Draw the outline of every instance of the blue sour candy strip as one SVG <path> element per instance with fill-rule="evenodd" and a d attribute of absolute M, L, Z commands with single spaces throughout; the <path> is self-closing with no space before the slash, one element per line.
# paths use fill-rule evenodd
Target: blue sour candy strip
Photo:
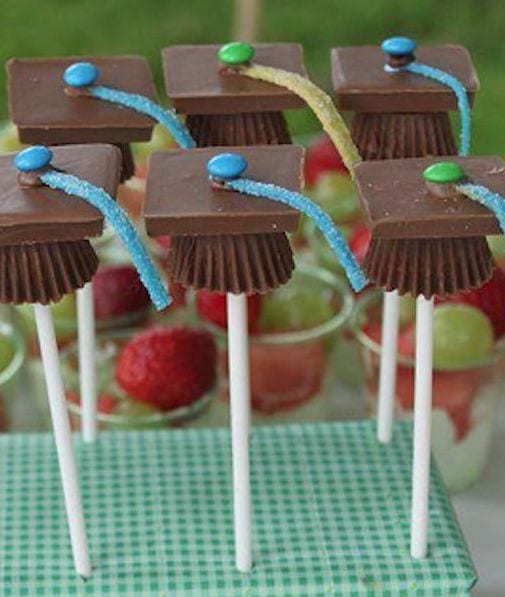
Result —
<path fill-rule="evenodd" d="M 471 127 L 472 123 L 471 110 L 467 91 L 464 85 L 454 76 L 440 69 L 421 63 L 414 61 L 399 69 L 401 71 L 406 71 L 424 76 L 437 81 L 451 88 L 457 97 L 458 107 L 460 112 L 461 126 L 459 155 L 466 156 L 470 154 L 471 138 Z"/>
<path fill-rule="evenodd" d="M 41 181 L 47 186 L 81 198 L 97 208 L 111 224 L 126 246 L 131 256 L 134 265 L 139 273 L 140 278 L 147 290 L 152 301 L 158 310 L 162 310 L 170 305 L 172 301 L 143 243 L 125 211 L 102 189 L 84 180 L 72 175 L 53 170 L 49 170 L 40 176 Z"/>
<path fill-rule="evenodd" d="M 196 143 L 185 126 L 178 117 L 176 113 L 172 110 L 164 108 L 155 102 L 142 95 L 130 93 L 98 85 L 89 87 L 89 91 L 93 97 L 106 101 L 124 106 L 147 115 L 160 123 L 168 130 L 180 147 L 187 149 L 191 149 L 196 147 Z"/>
<path fill-rule="evenodd" d="M 357 292 L 362 290 L 368 282 L 355 257 L 344 238 L 333 222 L 330 216 L 313 201 L 300 194 L 272 184 L 259 182 L 244 178 L 224 182 L 226 186 L 244 194 L 268 199 L 283 203 L 303 213 L 312 219 L 327 240 L 331 248 L 344 268 L 352 288 Z"/>
<path fill-rule="evenodd" d="M 497 217 L 501 230 L 505 235 L 505 198 L 484 186 L 470 183 L 456 185 L 456 187 L 459 192 L 483 205 L 492 211 Z"/>

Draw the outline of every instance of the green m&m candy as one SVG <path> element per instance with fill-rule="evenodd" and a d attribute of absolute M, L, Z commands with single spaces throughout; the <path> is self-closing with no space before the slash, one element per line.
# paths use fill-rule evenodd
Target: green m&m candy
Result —
<path fill-rule="evenodd" d="M 248 63 L 253 59 L 255 53 L 253 46 L 247 43 L 239 42 L 231 42 L 221 47 L 218 54 L 221 62 L 230 66 L 235 66 Z"/>
<path fill-rule="evenodd" d="M 424 179 L 428 182 L 438 184 L 454 184 L 463 180 L 466 176 L 462 167 L 458 164 L 454 162 L 440 162 L 431 165 L 424 170 L 423 175 Z"/>

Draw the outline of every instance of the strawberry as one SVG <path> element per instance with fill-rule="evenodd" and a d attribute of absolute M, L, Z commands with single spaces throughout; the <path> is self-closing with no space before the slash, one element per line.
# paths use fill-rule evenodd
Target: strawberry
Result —
<path fill-rule="evenodd" d="M 415 356 L 415 323 L 410 323 L 402 328 L 399 333 L 398 338 L 398 351 L 401 355 L 414 358 Z"/>
<path fill-rule="evenodd" d="M 93 280 L 93 285 L 95 316 L 98 321 L 104 321 L 135 313 L 144 312 L 149 307 L 150 299 L 148 294 L 140 279 L 138 274 L 133 266 L 127 265 L 123 266 L 107 266 L 99 269 Z"/>
<path fill-rule="evenodd" d="M 118 358 L 116 370 L 116 381 L 132 398 L 164 411 L 190 405 L 201 397 L 213 387 L 216 379 L 217 357 L 217 349 L 213 336 L 207 331 L 181 326 L 152 328 L 139 333 L 125 346 Z"/>
<path fill-rule="evenodd" d="M 369 229 L 365 224 L 360 224 L 354 231 L 349 241 L 349 246 L 351 250 L 354 254 L 359 263 L 362 263 L 368 250 L 371 238 L 371 233 Z"/>
<path fill-rule="evenodd" d="M 268 415 L 292 409 L 306 402 L 315 396 L 321 387 L 325 366 L 325 353 L 324 346 L 320 341 L 290 346 L 252 344 L 250 351 L 251 383 L 251 400 L 253 410 Z"/>
<path fill-rule="evenodd" d="M 201 289 L 197 294 L 197 308 L 199 313 L 202 318 L 207 320 L 222 328 L 227 329 L 227 318 L 226 295 Z M 248 324 L 249 332 L 254 332 L 257 328 L 257 324 L 261 313 L 262 303 L 262 298 L 259 294 L 248 295 Z"/>
<path fill-rule="evenodd" d="M 364 325 L 363 331 L 371 340 L 377 344 L 381 345 L 382 335 L 382 324 L 379 322 L 371 322 Z"/>
<path fill-rule="evenodd" d="M 97 401 L 97 409 L 99 413 L 106 414 L 111 414 L 117 409 L 119 402 L 118 398 L 112 394 L 103 392 L 98 395 Z M 81 401 L 80 395 L 74 391 L 66 391 L 66 397 L 68 401 L 77 405 L 80 405 Z"/>
<path fill-rule="evenodd" d="M 473 402 L 476 396 L 482 380 L 475 370 L 468 370 L 466 371 L 440 371 L 434 372 L 433 379 L 433 407 L 445 410 L 455 426 L 455 436 L 458 441 L 464 438 L 470 429 L 471 425 L 471 413 Z"/>
<path fill-rule="evenodd" d="M 398 350 L 399 354 L 409 357 L 415 357 L 415 324 L 409 324 L 401 329 L 398 336 Z M 377 322 L 369 323 L 363 327 L 364 333 L 374 342 L 379 345 L 381 345 L 382 339 L 382 324 Z"/>
<path fill-rule="evenodd" d="M 330 138 L 326 134 L 318 137 L 312 146 L 308 149 L 305 161 L 305 179 L 308 186 L 314 186 L 321 174 L 330 171 L 340 171 L 346 174 L 347 170 L 338 152 Z"/>
<path fill-rule="evenodd" d="M 410 367 L 400 365 L 397 367 L 396 384 L 396 396 L 403 410 L 412 410 L 414 406 L 414 369 Z"/>
<path fill-rule="evenodd" d="M 167 251 L 170 249 L 171 243 L 171 237 L 168 235 L 163 235 L 155 238 L 155 240 L 158 244 L 163 250 Z"/>
<path fill-rule="evenodd" d="M 490 320 L 492 324 L 495 338 L 497 339 L 501 337 L 505 334 L 505 272 L 499 268 L 495 268 L 492 277 L 484 285 L 477 289 L 466 292 L 442 300 L 439 302 L 463 303 L 473 306 L 481 310 Z"/>
<path fill-rule="evenodd" d="M 137 177 L 133 177 L 128 181 L 120 185 L 117 192 L 117 200 L 120 206 L 124 208 L 133 219 L 140 219 L 144 201 L 145 191 L 145 182 Z"/>

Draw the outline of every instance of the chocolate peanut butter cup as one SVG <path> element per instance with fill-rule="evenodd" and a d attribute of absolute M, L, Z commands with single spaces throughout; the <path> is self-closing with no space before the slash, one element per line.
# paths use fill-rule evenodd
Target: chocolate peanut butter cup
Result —
<path fill-rule="evenodd" d="M 416 296 L 421 294 L 426 297 L 450 295 L 481 286 L 490 277 L 494 264 L 485 235 L 502 233 L 495 214 L 473 200 L 450 191 L 445 198 L 434 192 L 423 178 L 423 173 L 429 165 L 440 162 L 451 162 L 461 165 L 469 181 L 501 194 L 505 193 L 505 162 L 499 157 L 448 157 L 442 158 L 420 158 L 363 162 L 356 167 L 356 181 L 361 202 L 372 232 L 372 240 L 363 265 L 365 272 L 371 281 L 387 290 L 398 290 L 400 294 L 410 293 Z"/>
<path fill-rule="evenodd" d="M 98 266 L 98 259 L 88 239 L 101 233 L 103 225 L 103 216 L 98 210 L 81 199 L 43 185 L 26 186 L 12 162 L 13 156 L 8 154 L 0 157 L 0 190 L 3 200 L 0 205 L 0 302 L 17 304 L 26 302 L 45 304 L 58 301 L 62 296 L 79 288 L 91 280 Z M 90 144 L 56 147 L 52 149 L 54 156 L 51 166 L 60 171 L 75 175 L 105 189 L 110 194 L 115 195 L 119 178 L 121 155 L 118 149 L 109 145 Z"/>
<path fill-rule="evenodd" d="M 448 113 L 458 108 L 456 95 L 451 90 L 437 82 L 409 72 L 388 72 L 385 68 L 388 62 L 379 46 L 338 47 L 332 50 L 332 75 L 337 104 L 340 109 L 354 112 L 351 128 L 353 139 L 364 159 L 389 159 L 413 157 L 423 157 L 427 155 L 452 155 L 457 153 Z M 464 47 L 453 45 L 444 45 L 431 47 L 420 47 L 415 50 L 415 58 L 458 78 L 465 87 L 471 104 L 479 87 L 479 81 L 469 53 Z"/>
<path fill-rule="evenodd" d="M 177 281 L 187 286 L 225 293 L 264 293 L 288 281 L 294 266 L 291 249 L 285 232 L 297 230 L 299 218 L 298 211 L 281 204 L 243 195 L 232 190 L 219 189 L 209 183 L 206 164 L 213 157 L 231 149 L 224 147 L 189 150 L 177 150 L 154 153 L 150 158 L 144 215 L 148 234 L 152 236 L 170 234 L 172 239 L 168 263 L 169 274 Z M 301 186 L 303 149 L 293 146 L 233 147 L 249 162 L 248 177 L 258 180 L 265 180 L 298 192 Z"/>
<path fill-rule="evenodd" d="M 166 91 L 177 111 L 188 115 L 186 123 L 198 146 L 229 146 L 279 144 L 290 144 L 291 139 L 282 110 L 303 108 L 305 103 L 293 93 L 281 87 L 234 74 L 232 68 L 226 68 L 219 60 L 220 45 L 198 45 L 194 46 L 176 46 L 163 49 L 162 55 Z M 253 44 L 254 58 L 259 64 L 285 69 L 303 75 L 307 75 L 303 63 L 303 50 L 298 44 Z"/>

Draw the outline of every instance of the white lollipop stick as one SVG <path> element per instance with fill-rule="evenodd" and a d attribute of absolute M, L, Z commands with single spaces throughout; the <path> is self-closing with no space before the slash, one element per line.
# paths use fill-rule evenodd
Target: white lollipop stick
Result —
<path fill-rule="evenodd" d="M 90 443 L 95 441 L 97 436 L 97 412 L 96 355 L 95 321 L 94 314 L 93 291 L 92 282 L 89 282 L 77 291 L 78 336 L 80 381 L 81 415 L 82 434 L 84 441 Z"/>
<path fill-rule="evenodd" d="M 234 29 L 234 39 L 250 43 L 257 40 L 261 17 L 262 0 L 235 0 Z"/>
<path fill-rule="evenodd" d="M 228 292 L 227 297 L 228 348 L 231 424 L 233 472 L 234 518 L 236 568 L 242 572 L 249 572 L 252 567 L 252 526 L 249 461 L 250 413 L 250 385 L 247 318 L 247 298 L 245 294 L 234 295 Z"/>
<path fill-rule="evenodd" d="M 382 340 L 381 347 L 380 370 L 378 404 L 378 423 L 377 432 L 378 440 L 383 443 L 389 443 L 392 439 L 395 401 L 397 358 L 397 350 L 399 323 L 399 299 L 398 290 L 384 293 Z"/>
<path fill-rule="evenodd" d="M 416 559 L 426 558 L 428 543 L 429 509 L 431 437 L 432 381 L 433 357 L 433 315 L 434 303 L 433 299 L 427 300 L 421 295 L 417 298 L 416 313 L 416 360 L 415 383 L 414 431 L 411 531 L 411 556 Z"/>
<path fill-rule="evenodd" d="M 79 575 L 87 579 L 91 574 L 91 565 L 88 548 L 78 475 L 72 441 L 72 436 L 65 399 L 63 383 L 59 366 L 59 360 L 51 310 L 47 305 L 34 304 L 34 310 L 37 329 L 54 432 L 69 528 L 75 567 Z"/>

